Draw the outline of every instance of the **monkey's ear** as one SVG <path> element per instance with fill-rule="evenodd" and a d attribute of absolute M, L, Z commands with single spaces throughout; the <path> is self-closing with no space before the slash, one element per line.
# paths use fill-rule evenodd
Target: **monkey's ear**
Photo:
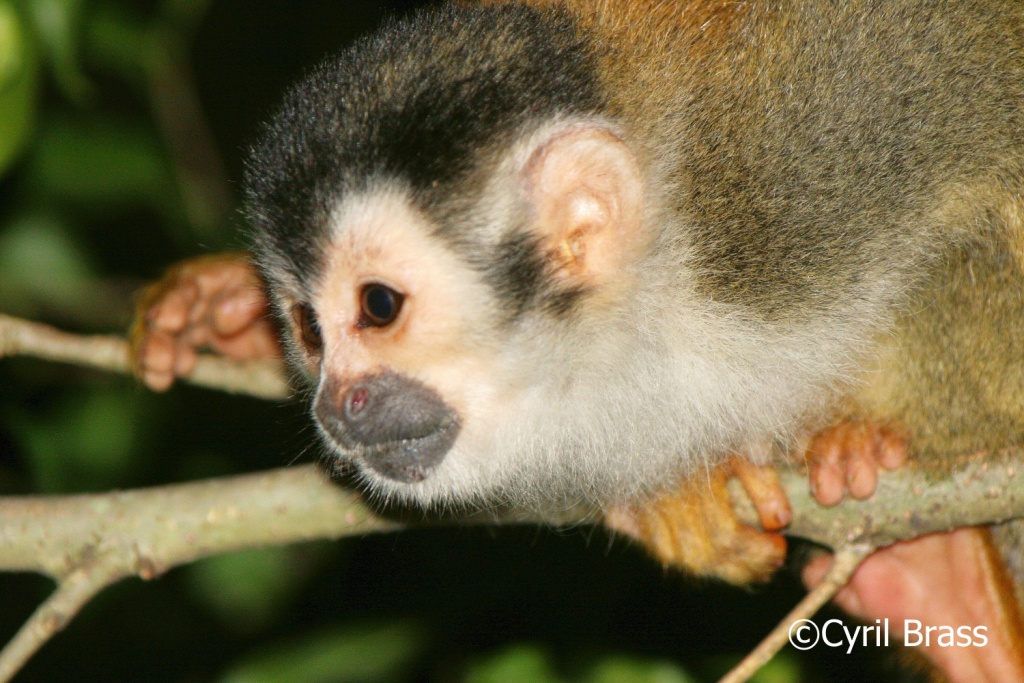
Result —
<path fill-rule="evenodd" d="M 562 275 L 583 285 L 598 284 L 615 276 L 641 242 L 643 191 L 640 169 L 630 149 L 623 140 L 609 130 L 599 126 L 586 126 L 561 131 L 547 138 L 537 146 L 524 169 L 528 200 L 533 206 L 536 222 L 533 228 L 539 235 L 547 257 Z"/>

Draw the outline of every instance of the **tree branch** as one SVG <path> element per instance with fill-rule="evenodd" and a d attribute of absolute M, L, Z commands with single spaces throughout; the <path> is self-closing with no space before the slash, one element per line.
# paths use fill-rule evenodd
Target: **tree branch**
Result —
<path fill-rule="evenodd" d="M 0 681 L 8 680 L 47 639 L 62 628 L 94 594 L 127 575 L 150 579 L 175 566 L 220 553 L 241 549 L 402 529 L 408 525 L 376 515 L 357 494 L 339 487 L 313 465 L 200 482 L 102 494 L 66 496 L 21 496 L 0 498 L 0 570 L 41 572 L 57 580 L 58 588 L 0 654 Z M 786 532 L 839 550 L 843 558 L 820 589 L 813 592 L 783 621 L 810 616 L 835 593 L 869 551 L 893 542 L 965 526 L 996 523 L 1024 516 L 1024 484 L 1021 477 L 1024 449 L 1012 448 L 997 452 L 971 454 L 948 464 L 948 471 L 922 470 L 912 465 L 880 479 L 875 495 L 867 501 L 853 501 L 823 509 L 809 494 L 805 472 L 782 465 L 781 479 L 793 508 L 793 520 Z M 120 372 L 130 372 L 127 343 L 116 337 L 70 335 L 42 325 L 0 315 L 0 356 L 22 354 Z M 280 363 L 239 363 L 207 355 L 189 381 L 198 385 L 267 398 L 282 398 L 288 394 Z M 503 509 L 458 517 L 460 523 L 543 523 L 561 525 L 594 522 L 595 515 L 580 511 L 560 517 Z M 727 681 L 745 680 L 785 642 L 785 630 L 774 632 Z M 758 516 L 741 488 L 733 481 L 729 492 L 741 521 L 757 527 Z"/>
<path fill-rule="evenodd" d="M 73 364 L 130 375 L 131 367 L 128 344 L 122 337 L 95 335 L 90 336 L 69 334 L 43 324 L 27 321 L 0 313 L 0 356 L 28 355 L 48 360 Z M 290 395 L 282 364 L 276 361 L 261 361 L 239 362 L 218 356 L 200 355 L 194 372 L 182 381 L 198 386 L 267 399 L 283 399 Z"/>

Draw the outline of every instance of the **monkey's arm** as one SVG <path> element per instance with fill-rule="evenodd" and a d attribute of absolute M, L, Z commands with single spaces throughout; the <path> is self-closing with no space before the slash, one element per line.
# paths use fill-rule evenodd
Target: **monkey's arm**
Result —
<path fill-rule="evenodd" d="M 274 327 L 267 314 L 267 300 L 257 273 L 245 254 L 234 253 L 205 256 L 183 262 L 171 268 L 163 278 L 145 289 L 140 297 L 131 334 L 132 356 L 137 374 L 152 390 L 163 391 L 169 388 L 177 377 L 190 374 L 196 365 L 197 349 L 207 347 L 216 352 L 238 360 L 279 357 L 281 353 Z"/>

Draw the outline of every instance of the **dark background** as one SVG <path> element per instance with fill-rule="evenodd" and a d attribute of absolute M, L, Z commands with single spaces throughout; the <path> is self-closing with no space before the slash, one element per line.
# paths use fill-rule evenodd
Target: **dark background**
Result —
<path fill-rule="evenodd" d="M 743 591 L 668 575 L 639 552 L 593 528 L 560 531 L 532 528 L 418 530 L 363 539 L 248 552 L 199 562 L 148 582 L 127 580 L 100 595 L 19 674 L 17 681 L 664 681 L 713 680 L 748 651 L 803 594 L 791 571 L 759 590 Z M 241 246 L 241 224 L 235 206 L 243 150 L 285 86 L 311 65 L 391 14 L 409 11 L 418 3 L 347 0 L 301 2 L 0 0 L 0 310 L 82 332 L 123 331 L 131 315 L 131 292 L 177 259 Z M 161 484 L 309 462 L 316 452 L 302 405 L 269 403 L 186 387 L 156 396 L 126 378 L 24 358 L 0 360 L 0 494 L 68 493 Z M 883 652 L 859 649 L 852 654 L 820 647 L 805 656 L 787 650 L 759 675 L 761 681 L 848 681 L 896 679 Z M 0 640 L 8 639 L 53 587 L 44 577 L 0 574 Z M 4 15 L 16 38 L 4 44 Z M 202 107 L 189 114 L 191 97 Z"/>

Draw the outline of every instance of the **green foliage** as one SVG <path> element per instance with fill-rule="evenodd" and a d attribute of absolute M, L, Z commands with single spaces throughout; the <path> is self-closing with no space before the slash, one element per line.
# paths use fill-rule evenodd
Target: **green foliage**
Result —
<path fill-rule="evenodd" d="M 296 570 L 293 548 L 263 548 L 207 558 L 187 568 L 193 595 L 219 615 L 224 623 L 241 632 L 253 632 L 266 627 L 277 617 L 300 586 L 302 573 Z"/>
<path fill-rule="evenodd" d="M 586 676 L 582 679 L 580 683 L 694 683 L 696 679 L 687 674 L 676 664 L 666 661 L 651 661 L 639 660 L 621 655 L 620 657 L 609 657 L 596 662 Z"/>
<path fill-rule="evenodd" d="M 89 310 L 102 298 L 99 281 L 87 254 L 61 218 L 55 214 L 30 213 L 12 218 L 4 232 L 0 233 L 0 300 L 4 301 L 3 310 L 9 314 L 36 317 L 48 308 L 73 307 L 79 310 Z"/>
<path fill-rule="evenodd" d="M 403 680 L 428 645 L 425 629 L 419 624 L 409 621 L 355 623 L 310 634 L 268 647 L 250 659 L 239 663 L 220 679 L 220 683 L 293 683 L 298 680 L 307 683 L 361 683 L 369 681 L 384 683 Z"/>
<path fill-rule="evenodd" d="M 46 410 L 29 411 L 11 408 L 6 420 L 23 445 L 33 474 L 35 491 L 49 493 L 81 492 L 107 488 L 116 483 L 125 481 L 133 466 L 133 459 L 143 424 L 126 381 L 101 387 L 91 387 L 68 392 Z"/>
<path fill-rule="evenodd" d="M 84 0 L 28 0 L 22 3 L 27 15 L 31 20 L 37 37 L 46 56 L 56 83 L 69 98 L 78 101 L 84 100 L 90 91 L 89 83 L 83 72 L 79 57 L 81 27 L 85 5 Z"/>
<path fill-rule="evenodd" d="M 174 206 L 173 177 L 163 150 L 151 125 L 143 119 L 135 118 L 124 120 L 110 116 L 65 115 L 44 118 L 40 124 L 32 155 L 28 160 L 25 179 L 34 194 L 93 211 L 112 206 L 148 205 L 153 207 Z"/>
<path fill-rule="evenodd" d="M 563 683 L 563 679 L 557 674 L 548 654 L 540 648 L 527 644 L 517 644 L 481 661 L 470 669 L 466 678 L 466 683 L 509 683 L 515 681 L 531 681 L 537 683 Z"/>
<path fill-rule="evenodd" d="M 804 680 L 803 669 L 799 660 L 792 651 L 783 651 L 777 655 L 756 673 L 752 679 L 752 683 L 788 683 L 794 681 Z"/>
<path fill-rule="evenodd" d="M 38 76 L 38 66 L 37 53 L 18 9 L 12 0 L 0 0 L 0 176 L 11 165 L 30 137 L 37 104 Z"/>
<path fill-rule="evenodd" d="M 578 671 L 574 674 L 561 672 L 545 648 L 530 644 L 517 644 L 482 659 L 469 668 L 465 679 L 466 683 L 517 683 L 524 680 L 533 683 L 695 683 L 696 679 L 674 663 L 666 660 L 648 660 L 625 655 L 609 655 L 588 659 L 580 666 L 572 667 Z"/>

